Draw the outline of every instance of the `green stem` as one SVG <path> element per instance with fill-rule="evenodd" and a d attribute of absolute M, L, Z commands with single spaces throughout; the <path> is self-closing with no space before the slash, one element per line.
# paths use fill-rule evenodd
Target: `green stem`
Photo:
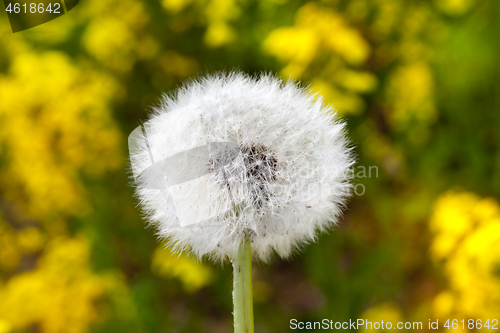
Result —
<path fill-rule="evenodd" d="M 246 237 L 243 243 L 239 248 L 233 261 L 233 270 L 234 274 L 233 279 L 233 299 L 234 307 L 233 311 L 234 321 L 234 333 L 254 333 L 253 314 L 252 285 L 252 271 L 251 248 L 251 243 Z"/>

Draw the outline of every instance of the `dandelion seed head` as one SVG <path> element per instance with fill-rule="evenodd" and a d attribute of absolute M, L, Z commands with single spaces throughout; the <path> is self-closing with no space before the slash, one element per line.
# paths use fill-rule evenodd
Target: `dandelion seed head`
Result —
<path fill-rule="evenodd" d="M 165 95 L 146 123 L 129 138 L 131 164 L 136 183 L 136 194 L 149 224 L 155 227 L 160 238 L 165 239 L 172 248 L 179 251 L 186 250 L 199 257 L 207 256 L 217 260 L 231 259 L 246 236 L 252 241 L 252 257 L 267 262 L 274 252 L 285 258 L 302 244 L 314 240 L 319 233 L 336 224 L 351 190 L 349 169 L 354 163 L 352 152 L 345 134 L 345 124 L 336 118 L 333 107 L 323 104 L 321 98 L 310 94 L 308 90 L 290 81 L 284 82 L 271 75 L 265 75 L 255 78 L 239 73 L 230 73 L 211 76 L 190 82 L 178 90 L 174 96 Z"/>

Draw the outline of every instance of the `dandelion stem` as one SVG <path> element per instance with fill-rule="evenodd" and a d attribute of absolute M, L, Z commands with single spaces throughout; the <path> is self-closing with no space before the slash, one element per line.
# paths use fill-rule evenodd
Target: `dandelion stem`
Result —
<path fill-rule="evenodd" d="M 233 285 L 233 299 L 234 307 L 233 311 L 234 321 L 234 333 L 254 333 L 253 312 L 252 285 L 252 270 L 251 247 L 250 241 L 246 237 L 243 243 L 239 248 L 233 261 L 234 278 Z"/>

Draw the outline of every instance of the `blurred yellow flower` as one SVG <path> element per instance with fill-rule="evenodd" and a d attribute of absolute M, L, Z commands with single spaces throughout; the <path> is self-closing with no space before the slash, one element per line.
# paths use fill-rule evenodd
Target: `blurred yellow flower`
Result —
<path fill-rule="evenodd" d="M 289 61 L 307 66 L 317 54 L 319 41 L 313 30 L 293 27 L 291 28 L 280 28 L 273 31 L 265 40 L 263 45 L 266 51 L 284 61 Z"/>
<path fill-rule="evenodd" d="M 404 2 L 387 0 L 376 0 L 377 5 L 377 9 L 378 15 L 374 16 L 373 28 L 374 38 L 377 40 L 383 40 L 390 36 L 389 35 L 397 26 L 402 16 L 402 10 L 406 4 Z"/>
<path fill-rule="evenodd" d="M 211 23 L 208 27 L 206 32 L 204 36 L 204 40 L 206 45 L 212 47 L 219 47 L 227 44 L 234 40 L 236 36 L 231 27 L 225 22 L 221 21 L 222 22 L 217 22 Z"/>
<path fill-rule="evenodd" d="M 457 16 L 465 14 L 473 6 L 475 1 L 473 0 L 435 0 L 436 3 L 438 8 L 448 15 Z"/>
<path fill-rule="evenodd" d="M 401 312 L 397 306 L 393 303 L 387 302 L 372 307 L 363 313 L 360 317 L 361 318 L 368 322 L 374 323 L 376 322 L 381 323 L 382 321 L 385 323 L 392 323 L 392 329 L 396 328 L 398 322 L 402 322 L 403 318 Z M 367 327 L 364 324 L 361 328 L 361 332 L 383 331 L 381 332 L 391 331 L 391 329 L 387 329 L 385 325 L 384 326 L 385 329 L 378 329 Z"/>
<path fill-rule="evenodd" d="M 349 91 L 342 91 L 336 88 L 332 85 L 325 81 L 320 79 L 314 79 L 311 83 L 313 93 L 318 93 L 323 96 L 325 102 L 334 106 L 338 111 L 339 115 L 352 114 L 360 114 L 365 106 L 364 100 L 356 94 Z"/>
<path fill-rule="evenodd" d="M 204 35 L 204 43 L 208 46 L 214 48 L 220 47 L 226 45 L 235 40 L 237 34 L 230 25 L 229 22 L 237 19 L 241 14 L 240 6 L 238 6 L 235 0 L 210 0 L 203 3 L 203 9 L 207 22 L 207 29 Z"/>
<path fill-rule="evenodd" d="M 99 18 L 91 21 L 83 37 L 83 44 L 89 52 L 99 60 L 117 70 L 126 72 L 130 69 L 134 61 L 132 50 L 136 44 L 135 38 L 127 25 L 120 19 L 112 17 L 106 18 Z"/>
<path fill-rule="evenodd" d="M 103 280 L 91 272 L 89 266 L 89 250 L 87 242 L 83 237 L 73 239 L 61 238 L 51 241 L 43 255 L 39 260 L 36 269 L 19 274 L 10 279 L 4 286 L 0 287 L 0 315 L 11 324 L 14 329 L 19 330 L 38 324 L 42 333 L 78 333 L 85 332 L 90 324 L 98 319 L 99 315 L 95 306 L 96 299 L 102 296 L 105 290 Z"/>
<path fill-rule="evenodd" d="M 192 0 L 162 0 L 161 4 L 162 2 L 163 7 L 169 11 L 174 14 L 181 12 L 187 6 L 192 3 Z"/>
<path fill-rule="evenodd" d="M 236 19 L 241 15 L 241 11 L 235 0 L 210 0 L 206 2 L 205 13 L 207 18 L 209 22 L 218 22 L 231 20 Z"/>
<path fill-rule="evenodd" d="M 490 319 L 500 312 L 500 285 L 499 281 L 500 261 L 500 207 L 496 201 L 490 198 L 482 199 L 473 194 L 464 192 L 458 193 L 450 192 L 445 194 L 437 201 L 434 213 L 430 222 L 430 226 L 435 235 L 431 248 L 431 253 L 435 259 L 443 262 L 445 274 L 449 282 L 449 290 L 438 295 L 434 302 L 435 316 L 456 315 L 468 318 Z"/>
<path fill-rule="evenodd" d="M 314 93 L 320 92 L 326 102 L 332 105 L 342 114 L 359 114 L 365 109 L 365 103 L 360 94 L 373 92 L 377 86 L 378 82 L 375 75 L 367 71 L 359 71 L 352 68 L 361 65 L 367 60 L 371 50 L 369 45 L 358 30 L 352 27 L 341 14 L 322 7 L 318 3 L 311 2 L 301 7 L 296 16 L 294 26 L 277 28 L 270 33 L 263 42 L 264 51 L 276 57 L 285 64 L 280 73 L 285 77 L 291 77 L 298 80 L 310 77 L 310 66 L 318 66 L 317 61 L 327 61 L 320 75 L 313 73 L 310 78 Z"/>
<path fill-rule="evenodd" d="M 159 275 L 169 278 L 175 278 L 181 281 L 185 291 L 190 293 L 208 285 L 213 281 L 214 273 L 210 267 L 199 262 L 183 253 L 179 255 L 170 252 L 162 246 L 159 246 L 154 253 L 152 261 L 152 270 Z"/>
<path fill-rule="evenodd" d="M 433 79 L 431 70 L 428 64 L 424 62 L 417 62 L 401 66 L 391 73 L 386 93 L 392 105 L 388 115 L 390 123 L 395 129 L 400 130 L 407 129 L 412 121 L 416 120 L 425 124 L 431 124 L 436 118 L 436 111 L 433 98 Z"/>
<path fill-rule="evenodd" d="M 90 174 L 97 175 L 120 166 L 124 161 L 118 148 L 121 136 L 111 117 L 110 111 L 108 106 L 112 97 L 117 93 L 117 84 L 104 74 L 99 74 L 92 70 L 86 70 L 83 66 L 77 67 L 65 54 L 58 52 L 47 52 L 42 54 L 28 53 L 20 54 L 13 60 L 9 75 L 0 75 L 0 141 L 9 157 L 8 162 L 0 174 L 0 181 L 9 191 L 5 193 L 7 200 L 16 201 L 32 216 L 43 219 L 53 212 L 80 213 L 84 205 L 82 188 L 77 173 L 77 169 L 83 169 Z"/>
<path fill-rule="evenodd" d="M 8 321 L 4 320 L 0 317 L 0 333 L 7 333 L 12 332 L 12 327 L 10 323 Z"/>
<path fill-rule="evenodd" d="M 451 292 L 442 292 L 436 296 L 433 302 L 433 313 L 436 317 L 441 318 L 449 318 L 453 309 L 453 307 L 455 300 L 453 294 L 449 293 Z"/>
<path fill-rule="evenodd" d="M 17 238 L 19 246 L 22 251 L 26 253 L 32 253 L 37 252 L 41 250 L 45 244 L 46 239 L 45 235 L 41 232 L 39 228 L 33 227 L 29 227 L 19 231 L 17 234 Z"/>
<path fill-rule="evenodd" d="M 363 38 L 359 32 L 349 26 L 342 16 L 332 11 L 320 8 L 314 3 L 305 4 L 298 12 L 295 25 L 296 26 L 288 28 L 279 28 L 270 33 L 263 43 L 264 49 L 271 54 L 285 61 L 293 61 L 308 65 L 316 56 L 321 48 L 325 51 L 333 52 L 339 55 L 351 64 L 359 64 L 365 61 L 369 55 L 370 49 L 368 44 Z"/>
<path fill-rule="evenodd" d="M 22 252 L 17 241 L 17 238 L 14 230 L 6 225 L 0 218 L 0 244 L 1 248 L 0 253 L 0 270 L 7 271 L 11 271 L 15 269 L 18 265 L 22 254 Z"/>
<path fill-rule="evenodd" d="M 359 72 L 351 70 L 346 70 L 339 71 L 339 72 L 336 78 L 341 86 L 345 88 L 353 91 L 362 93 L 371 92 L 377 87 L 378 83 L 378 79 L 373 73 L 369 72 Z"/>

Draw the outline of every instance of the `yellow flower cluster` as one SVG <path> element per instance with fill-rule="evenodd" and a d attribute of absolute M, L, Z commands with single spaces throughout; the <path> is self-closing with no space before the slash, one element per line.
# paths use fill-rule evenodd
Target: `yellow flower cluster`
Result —
<path fill-rule="evenodd" d="M 88 326 L 99 317 L 94 302 L 104 294 L 106 283 L 105 279 L 93 274 L 89 267 L 89 250 L 87 242 L 82 236 L 77 238 L 58 238 L 51 241 L 37 263 L 36 269 L 17 274 L 4 285 L 0 285 L 0 330 L 4 326 L 4 332 L 9 332 L 10 329 L 19 330 L 36 325 L 42 333 L 79 333 L 87 331 Z"/>
<path fill-rule="evenodd" d="M 2 153 L 9 157 L 6 169 L 0 171 L 0 183 L 10 190 L 5 194 L 7 199 L 18 202 L 29 215 L 43 220 L 53 212 L 75 213 L 83 208 L 84 194 L 75 170 L 83 169 L 90 175 L 99 175 L 106 171 L 120 166 L 123 162 L 123 158 L 117 148 L 122 137 L 112 119 L 108 105 L 117 88 L 113 80 L 105 75 L 75 64 L 61 52 L 49 52 L 38 54 L 29 51 L 17 55 L 12 61 L 8 75 L 0 76 L 0 144 L 5 149 Z"/>
<path fill-rule="evenodd" d="M 295 25 L 291 27 L 278 28 L 270 33 L 263 43 L 264 50 L 284 62 L 285 66 L 280 73 L 284 76 L 299 79 L 310 79 L 315 92 L 320 92 L 324 97 L 326 102 L 333 104 L 341 113 L 356 113 L 362 111 L 365 105 L 359 94 L 373 91 L 378 83 L 377 78 L 371 72 L 354 69 L 365 63 L 371 51 L 369 44 L 357 29 L 353 28 L 341 14 L 326 8 L 321 8 L 315 3 L 307 3 L 297 13 Z M 318 62 L 322 68 L 321 74 L 311 72 L 311 68 L 318 66 Z"/>
<path fill-rule="evenodd" d="M 145 11 L 143 2 L 134 0 L 108 0 L 104 1 L 94 0 L 84 3 L 79 10 L 84 12 L 83 16 L 87 21 L 90 17 L 90 23 L 86 27 L 82 38 L 82 42 L 86 50 L 102 64 L 107 67 L 115 71 L 121 72 L 125 72 L 129 71 L 137 59 L 150 59 L 156 55 L 159 47 L 157 43 L 146 30 L 146 24 L 148 23 L 149 17 Z"/>
<path fill-rule="evenodd" d="M 67 216 L 83 217 L 93 212 L 81 175 L 91 178 L 103 176 L 105 172 L 124 167 L 124 157 L 121 149 L 124 139 L 111 113 L 111 104 L 118 97 L 123 96 L 123 90 L 118 81 L 88 60 L 72 58 L 62 51 L 44 51 L 33 46 L 37 43 L 51 45 L 64 42 L 79 23 L 87 21 L 96 5 L 111 5 L 111 1 L 92 1 L 92 5 L 81 5 L 77 19 L 68 19 L 68 14 L 39 28 L 52 30 L 58 33 L 14 34 L 0 40 L 0 63 L 6 67 L 0 74 L 0 187 L 5 205 L 9 210 L 8 223 L 0 219 L 0 313 L 0 333 L 34 328 L 45 333 L 70 332 L 85 332 L 98 316 L 96 300 L 109 292 L 123 299 L 127 294 L 126 283 L 119 291 L 116 273 L 105 277 L 93 274 L 89 265 L 89 247 L 84 237 L 68 238 Z M 91 24 L 84 31 L 83 46 L 98 60 L 110 63 L 106 68 L 124 64 L 126 57 L 125 46 L 137 49 L 141 53 L 141 44 L 147 42 L 147 37 L 136 43 L 117 38 L 116 29 L 98 30 L 91 43 L 84 37 L 92 33 Z M 120 14 L 125 23 L 135 22 L 134 15 L 141 17 L 139 10 L 127 11 L 139 2 L 116 2 L 123 3 Z M 104 39 L 110 35 L 116 52 L 110 55 L 98 53 L 108 48 L 96 42 L 112 42 Z"/>
<path fill-rule="evenodd" d="M 446 29 L 441 20 L 428 6 L 417 6 L 404 13 L 405 17 L 399 32 L 400 38 L 397 42 L 385 42 L 380 50 L 386 49 L 399 59 L 396 67 L 389 73 L 384 91 L 385 111 L 389 124 L 397 131 L 406 131 L 410 139 L 415 143 L 424 142 L 428 136 L 428 126 L 434 122 L 437 117 L 434 96 L 434 79 L 430 64 L 432 57 L 432 46 L 440 42 L 446 33 Z M 426 38 L 425 35 L 430 35 L 432 30 L 433 39 Z"/>
<path fill-rule="evenodd" d="M 0 215 L 0 243 L 1 247 L 0 256 L 0 271 L 11 272 L 17 268 L 20 262 L 22 254 L 33 254 L 39 252 L 43 247 L 47 237 L 41 232 L 39 228 L 33 227 L 28 227 L 21 230 L 17 231 L 4 222 Z"/>
<path fill-rule="evenodd" d="M 207 27 L 204 36 L 204 43 L 208 46 L 214 48 L 222 47 L 234 41 L 237 35 L 233 27 L 231 27 L 231 23 L 240 18 L 242 12 L 240 6 L 236 0 L 163 0 L 162 5 L 170 14 L 178 14 L 188 7 L 192 5 L 196 7 L 199 16 L 197 20 L 203 22 Z M 182 30 L 186 28 L 186 19 L 183 23 L 174 17 L 173 20 L 174 23 L 173 30 Z M 187 20 L 194 24 L 193 20 Z"/>
<path fill-rule="evenodd" d="M 434 312 L 437 317 L 448 317 L 482 319 L 492 319 L 500 313 L 500 207 L 497 201 L 491 198 L 482 199 L 473 194 L 450 192 L 442 196 L 437 202 L 430 224 L 431 230 L 436 234 L 431 247 L 431 254 L 435 259 L 443 262 L 444 272 L 449 282 L 449 287 L 435 298 L 434 305 Z"/>
<path fill-rule="evenodd" d="M 433 96 L 434 86 L 434 79 L 430 64 L 432 47 L 446 35 L 446 28 L 441 19 L 429 4 L 411 4 L 407 6 L 400 2 L 387 0 L 352 0 L 344 7 L 335 2 L 328 5 L 314 2 L 306 3 L 297 13 L 293 27 L 281 27 L 272 31 L 263 42 L 263 49 L 283 63 L 281 75 L 311 82 L 314 91 L 324 96 L 325 102 L 331 104 L 342 114 L 359 114 L 366 109 L 365 95 L 376 93 L 380 86 L 380 95 L 375 98 L 390 127 L 396 131 L 406 131 L 413 143 L 421 143 L 428 138 L 428 127 L 436 118 L 437 114 Z"/>
<path fill-rule="evenodd" d="M 412 121 L 418 124 L 428 124 L 433 122 L 436 118 L 436 109 L 434 104 L 433 91 L 434 80 L 432 74 L 429 64 L 423 61 L 419 61 L 400 66 L 391 73 L 386 91 L 386 95 L 390 104 L 389 108 L 390 112 L 388 118 L 392 127 L 398 130 L 405 130 L 409 128 Z M 417 131 L 410 131 L 411 139 L 416 142 L 425 140 L 428 134 L 425 127 L 419 126 Z"/>

